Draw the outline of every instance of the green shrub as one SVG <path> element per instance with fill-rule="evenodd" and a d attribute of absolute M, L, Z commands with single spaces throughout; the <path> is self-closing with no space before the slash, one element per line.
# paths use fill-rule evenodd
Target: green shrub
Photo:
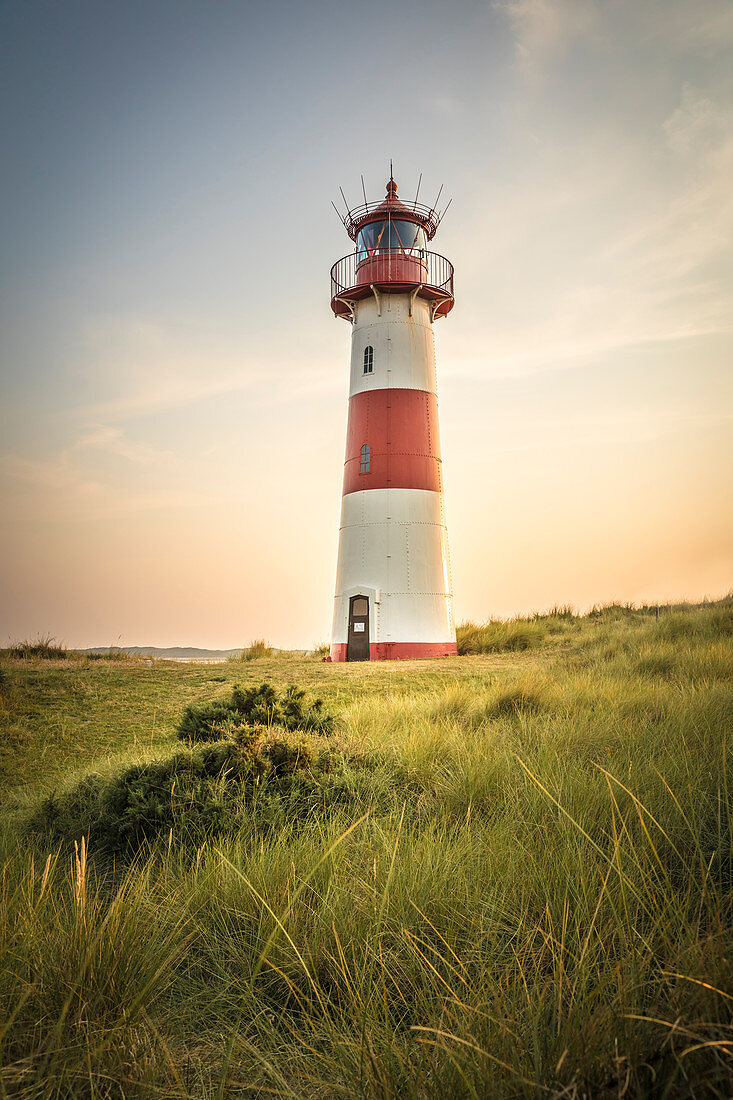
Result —
<path fill-rule="evenodd" d="M 240 736 L 237 742 L 221 742 L 179 752 L 164 760 L 137 764 L 109 776 L 88 774 L 69 792 L 47 796 L 29 822 L 30 829 L 57 841 L 73 841 L 86 836 L 90 850 L 111 857 L 132 857 L 145 845 L 161 837 L 188 846 L 200 846 L 206 838 L 245 831 L 255 826 L 260 831 L 326 817 L 330 811 L 349 803 L 365 810 L 394 808 L 396 789 L 404 798 L 405 770 L 378 754 L 352 756 L 321 742 L 317 747 L 304 735 L 276 727 L 257 727 L 251 736 Z"/>
<path fill-rule="evenodd" d="M 232 718 L 235 713 L 230 702 L 222 700 L 202 704 L 189 706 L 185 709 L 177 730 L 178 739 L 191 742 L 216 741 L 227 739 L 231 729 Z"/>
<path fill-rule="evenodd" d="M 309 741 L 288 731 L 256 728 L 254 737 L 206 745 L 191 751 L 182 751 L 165 760 L 134 765 L 108 778 L 94 774 L 84 777 L 68 794 L 47 796 L 31 822 L 32 827 L 64 840 L 87 836 L 90 848 L 112 854 L 135 852 L 142 844 L 174 829 L 178 838 L 201 842 L 204 837 L 227 830 L 239 823 L 254 790 L 270 788 L 269 795 L 277 796 L 286 792 L 283 786 L 299 770 L 312 767 L 315 753 Z M 324 771 L 331 769 L 330 757 L 324 757 Z"/>
<path fill-rule="evenodd" d="M 302 737 L 297 738 L 287 731 L 270 731 L 261 744 L 260 751 L 260 757 L 265 759 L 271 768 L 273 775 L 280 777 L 293 774 L 300 768 L 306 768 L 312 765 L 314 758 L 313 748 L 310 742 Z"/>
<path fill-rule="evenodd" d="M 54 837 L 69 839 L 86 835 L 91 849 L 100 849 L 112 854 L 135 850 L 162 831 L 183 826 L 192 836 L 201 836 L 220 829 L 231 816 L 231 801 L 247 781 L 254 781 L 257 768 L 254 758 L 231 743 L 204 746 L 194 752 L 181 752 L 166 760 L 134 765 L 108 778 L 93 774 L 85 777 L 69 793 L 59 796 L 54 794 L 45 799 L 30 824 Z"/>
<path fill-rule="evenodd" d="M 222 700 L 186 707 L 177 731 L 178 738 L 192 743 L 218 740 L 231 737 L 238 729 L 262 726 L 280 726 L 289 731 L 301 730 L 309 732 L 326 733 L 332 729 L 333 718 L 323 711 L 323 701 L 317 698 L 307 705 L 304 701 L 306 693 L 293 684 L 280 693 L 267 681 L 260 685 L 244 688 L 239 685 L 234 687 L 229 701 Z"/>

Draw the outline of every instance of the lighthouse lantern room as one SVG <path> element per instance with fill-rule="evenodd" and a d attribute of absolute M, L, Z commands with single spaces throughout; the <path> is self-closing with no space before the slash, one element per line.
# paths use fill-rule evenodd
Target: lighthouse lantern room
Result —
<path fill-rule="evenodd" d="M 352 322 L 349 405 L 334 613 L 330 654 L 333 661 L 454 656 L 456 645 L 440 451 L 433 322 L 453 308 L 453 266 L 447 259 L 427 249 L 441 221 L 436 207 L 400 200 L 394 178 L 389 178 L 385 200 L 348 209 L 342 220 L 356 248 L 332 266 L 331 305 L 335 315 Z"/>

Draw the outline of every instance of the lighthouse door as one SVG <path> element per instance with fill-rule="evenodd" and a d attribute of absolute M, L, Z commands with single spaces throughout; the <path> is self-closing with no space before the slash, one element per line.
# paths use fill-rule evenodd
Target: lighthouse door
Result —
<path fill-rule="evenodd" d="M 367 597 L 360 595 L 350 598 L 347 653 L 347 661 L 370 660 L 369 637 L 369 601 Z"/>

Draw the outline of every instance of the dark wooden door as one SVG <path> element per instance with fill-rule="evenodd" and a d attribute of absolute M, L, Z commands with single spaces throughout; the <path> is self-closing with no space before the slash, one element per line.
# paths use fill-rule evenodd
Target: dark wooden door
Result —
<path fill-rule="evenodd" d="M 347 652 L 347 661 L 370 660 L 369 642 L 369 601 L 366 596 L 358 595 L 350 599 Z"/>

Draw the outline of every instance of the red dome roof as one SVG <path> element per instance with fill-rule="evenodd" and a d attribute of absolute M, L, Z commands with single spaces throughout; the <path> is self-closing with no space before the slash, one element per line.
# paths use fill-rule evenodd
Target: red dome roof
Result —
<path fill-rule="evenodd" d="M 361 228 L 366 225 L 386 218 L 406 220 L 422 226 L 425 231 L 428 240 L 432 239 L 438 227 L 439 217 L 435 210 L 415 202 L 411 205 L 406 204 L 397 196 L 397 184 L 391 176 L 386 186 L 386 197 L 380 204 L 368 203 L 349 211 L 344 220 L 344 224 L 350 237 L 354 239 Z"/>

